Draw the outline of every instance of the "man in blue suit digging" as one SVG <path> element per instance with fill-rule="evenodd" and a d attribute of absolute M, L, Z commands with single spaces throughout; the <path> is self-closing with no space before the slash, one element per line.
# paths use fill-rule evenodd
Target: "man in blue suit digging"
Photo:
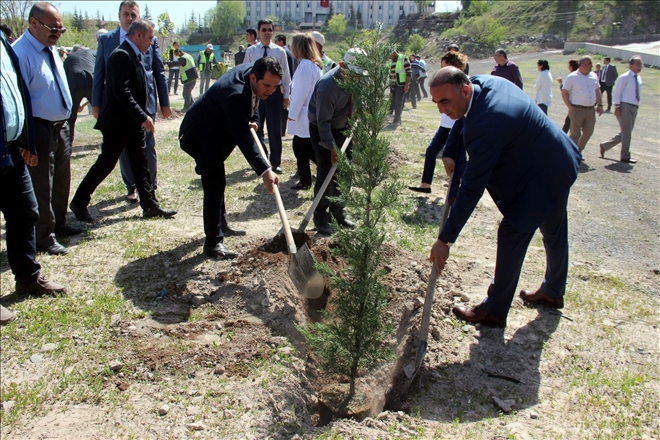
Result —
<path fill-rule="evenodd" d="M 470 322 L 493 326 L 504 327 L 518 282 L 527 248 L 536 230 L 540 228 L 547 257 L 545 279 L 537 291 L 521 290 L 520 295 L 525 301 L 562 309 L 568 270 L 568 245 L 567 204 L 570 188 L 577 177 L 581 155 L 576 145 L 540 109 L 530 98 L 515 85 L 499 77 L 480 75 L 469 78 L 461 71 L 453 67 L 446 67 L 438 71 L 429 84 L 431 97 L 441 113 L 457 120 L 443 153 L 443 161 L 448 175 L 454 170 L 454 158 L 461 142 L 469 156 L 462 182 L 448 218 L 431 251 L 431 260 L 435 262 L 437 270 L 440 274 L 449 255 L 449 248 L 456 240 L 486 188 L 503 216 L 498 232 L 497 258 L 494 278 L 482 303 L 473 307 L 455 306 L 453 312 L 458 318 Z"/>

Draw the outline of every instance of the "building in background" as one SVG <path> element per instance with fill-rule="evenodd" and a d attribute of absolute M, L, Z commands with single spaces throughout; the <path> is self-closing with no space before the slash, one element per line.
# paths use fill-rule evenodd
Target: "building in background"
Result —
<path fill-rule="evenodd" d="M 246 1 L 246 19 L 252 27 L 261 19 L 268 16 L 278 17 L 278 25 L 283 25 L 286 30 L 286 19 L 292 20 L 302 28 L 318 28 L 325 23 L 331 6 L 333 14 L 343 14 L 347 19 L 350 27 L 355 27 L 358 14 L 362 19 L 361 28 L 372 28 L 377 23 L 383 23 L 384 27 L 396 25 L 400 17 L 419 12 L 415 1 L 410 0 L 276 0 L 256 1 Z M 434 12 L 433 2 L 428 2 L 429 6 L 425 12 Z M 351 5 L 355 17 L 351 17 Z"/>

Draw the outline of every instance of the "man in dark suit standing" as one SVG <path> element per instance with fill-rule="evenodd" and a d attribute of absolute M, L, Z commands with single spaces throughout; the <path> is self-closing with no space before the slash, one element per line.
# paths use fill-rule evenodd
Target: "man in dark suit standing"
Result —
<path fill-rule="evenodd" d="M 102 105 L 107 62 L 110 55 L 126 38 L 128 28 L 134 20 L 140 17 L 140 10 L 136 1 L 121 1 L 119 11 L 120 27 L 99 37 L 93 87 L 92 106 L 92 113 L 97 119 Z M 148 99 L 147 112 L 154 121 L 157 108 L 157 98 L 160 102 L 162 115 L 166 119 L 171 115 L 171 111 L 168 93 L 167 82 L 164 71 L 164 66 L 156 37 L 145 54 L 142 61 L 146 74 L 149 94 Z M 122 178 L 127 188 L 127 200 L 131 202 L 137 202 L 136 181 L 132 173 L 127 154 L 125 152 L 120 159 Z M 157 157 L 153 132 L 147 132 L 146 139 L 147 156 L 153 185 L 157 189 Z"/>
<path fill-rule="evenodd" d="M 470 78 L 455 67 L 444 67 L 435 75 L 430 84 L 430 93 L 440 112 L 456 120 L 443 154 L 443 161 L 448 174 L 453 173 L 456 148 L 459 142 L 463 142 L 469 157 L 461 185 L 449 216 L 431 251 L 431 258 L 440 274 L 449 255 L 449 248 L 456 240 L 486 188 L 503 215 L 498 231 L 497 257 L 494 277 L 485 300 L 475 307 L 454 307 L 453 312 L 458 318 L 470 322 L 503 327 L 515 292 L 527 248 L 536 230 L 540 228 L 547 257 L 545 280 L 536 292 L 523 290 L 520 295 L 525 301 L 562 308 L 568 269 L 568 247 L 567 204 L 570 188 L 577 177 L 581 155 L 576 145 L 540 109 L 529 97 L 511 82 L 494 76 L 478 75 Z"/>
<path fill-rule="evenodd" d="M 181 148 L 195 159 L 196 163 L 195 173 L 200 174 L 204 193 L 203 212 L 205 238 L 204 253 L 210 257 L 224 259 L 236 258 L 237 254 L 225 247 L 223 240 L 225 236 L 245 235 L 245 231 L 240 231 L 232 227 L 227 220 L 224 194 L 226 185 L 224 162 L 237 145 L 253 169 L 263 180 L 269 192 L 274 193 L 273 185 L 279 185 L 278 176 L 272 171 L 267 161 L 263 158 L 250 133 L 250 128 L 257 129 L 259 118 L 258 108 L 260 100 L 268 98 L 279 86 L 282 75 L 282 69 L 278 62 L 270 57 L 263 57 L 252 63 L 243 64 L 234 68 L 220 78 L 192 105 L 181 123 L 179 137 Z"/>
<path fill-rule="evenodd" d="M 149 171 L 145 148 L 145 133 L 154 131 L 153 120 L 147 111 L 148 101 L 148 81 L 142 63 L 142 57 L 154 40 L 154 28 L 152 23 L 141 19 L 135 19 L 129 28 L 126 40 L 108 57 L 103 105 L 95 128 L 100 130 L 103 135 L 102 151 L 97 160 L 80 184 L 70 204 L 71 210 L 80 221 L 94 222 L 87 208 L 93 193 L 98 186 L 113 170 L 122 152 L 126 150 L 132 170 L 138 181 L 137 188 L 144 217 L 172 217 L 177 211 L 162 209 L 156 199 Z"/>
<path fill-rule="evenodd" d="M 607 93 L 607 107 L 606 112 L 610 112 L 612 104 L 612 90 L 618 77 L 616 66 L 610 64 L 612 58 L 608 57 L 604 57 L 603 60 L 604 66 L 600 73 L 600 77 L 599 80 L 601 93 Z"/>
<path fill-rule="evenodd" d="M 90 104 L 92 100 L 92 93 L 94 70 L 96 59 L 96 51 L 85 47 L 81 45 L 74 45 L 72 54 L 67 57 L 64 62 L 64 68 L 72 98 L 72 110 L 69 119 L 70 142 L 73 146 L 75 126 L 76 121 L 80 104 L 84 97 Z"/>

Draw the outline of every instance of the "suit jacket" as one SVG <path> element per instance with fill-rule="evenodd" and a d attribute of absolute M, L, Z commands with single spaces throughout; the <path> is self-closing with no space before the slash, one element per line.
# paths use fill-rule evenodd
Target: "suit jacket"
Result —
<path fill-rule="evenodd" d="M 147 109 L 149 114 L 154 115 L 156 111 L 157 98 L 160 102 L 160 106 L 170 107 L 169 96 L 163 62 L 160 53 L 158 42 L 154 36 L 153 43 L 145 54 L 143 54 L 143 63 L 147 78 L 147 82 L 149 87 L 149 99 Z M 119 46 L 120 28 L 119 28 L 104 34 L 99 37 L 93 85 L 92 104 L 95 107 L 101 107 L 103 100 L 104 84 L 106 77 L 106 67 L 108 60 L 114 49 Z"/>
<path fill-rule="evenodd" d="M 514 83 L 496 76 L 478 75 L 471 78 L 473 89 L 472 103 L 468 114 L 455 123 L 442 156 L 451 157 L 455 154 L 460 136 L 469 156 L 462 183 L 448 219 L 439 237 L 445 242 L 454 242 L 486 189 L 505 218 L 521 231 L 532 232 L 537 229 L 559 200 L 566 196 L 577 177 L 581 155 L 575 143 L 522 91 Z"/>
<path fill-rule="evenodd" d="M 81 89 L 91 89 L 93 86 L 94 69 L 96 61 L 96 51 L 91 49 L 83 49 L 75 52 L 68 56 L 64 62 L 64 68 L 70 90 Z"/>
<path fill-rule="evenodd" d="M 148 117 L 146 110 L 148 99 L 146 74 L 143 67 L 129 42 L 125 42 L 114 50 L 108 59 L 106 67 L 105 87 L 101 109 L 95 128 L 103 132 L 119 130 L 129 134 L 138 133 L 143 129 L 142 124 Z"/>
<path fill-rule="evenodd" d="M 21 72 L 19 59 L 1 30 L 0 33 L 0 44 L 4 45 L 5 49 L 10 57 L 16 73 L 19 90 L 23 101 L 25 119 L 20 137 L 16 141 L 20 144 L 22 148 L 30 151 L 33 155 L 37 155 L 34 133 L 32 124 L 33 120 L 30 94 Z M 12 155 L 11 149 L 6 138 L 4 111 L 0 110 L 0 124 L 4 135 L 0 139 L 0 167 L 16 166 L 11 159 Z"/>
<path fill-rule="evenodd" d="M 233 68 L 214 83 L 191 107 L 185 115 L 180 127 L 179 139 L 181 148 L 197 161 L 196 171 L 198 175 L 213 174 L 219 168 L 237 145 L 251 166 L 259 176 L 270 167 L 253 141 L 248 125 L 251 121 L 258 124 L 259 118 L 258 108 L 252 116 L 252 91 L 249 77 L 254 63 L 247 63 Z"/>
<path fill-rule="evenodd" d="M 599 76 L 599 83 L 608 87 L 613 87 L 618 77 L 618 73 L 616 67 L 611 63 L 603 67 L 603 71 L 607 66 L 607 70 L 605 73 L 605 82 L 601 81 L 601 76 Z M 601 74 L 602 76 L 602 69 Z"/>

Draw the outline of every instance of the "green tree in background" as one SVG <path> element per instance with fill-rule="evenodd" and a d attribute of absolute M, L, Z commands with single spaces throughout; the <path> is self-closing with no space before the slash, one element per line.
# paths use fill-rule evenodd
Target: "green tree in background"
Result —
<path fill-rule="evenodd" d="M 335 14 L 332 18 L 328 23 L 328 30 L 330 34 L 338 38 L 344 36 L 347 26 L 347 22 L 346 17 L 342 14 Z"/>
<path fill-rule="evenodd" d="M 246 15 L 245 3 L 242 1 L 223 1 L 218 3 L 215 7 L 207 11 L 206 16 L 213 36 L 223 38 L 232 36 L 243 21 Z"/>
<path fill-rule="evenodd" d="M 142 17 L 144 19 L 148 21 L 152 22 L 152 17 L 149 11 L 148 5 L 145 5 L 144 13 Z"/>
<path fill-rule="evenodd" d="M 426 43 L 425 39 L 418 34 L 414 34 L 409 36 L 406 48 L 409 55 L 410 54 L 417 54 L 425 47 Z"/>
<path fill-rule="evenodd" d="M 78 31 L 82 31 L 84 28 L 83 18 L 81 13 L 77 11 L 79 10 L 74 6 L 74 11 L 71 22 L 71 26 Z"/>
<path fill-rule="evenodd" d="M 198 30 L 198 26 L 195 18 L 195 14 L 194 11 L 193 11 L 187 24 L 187 30 L 189 34 L 193 34 L 194 33 Z"/>

